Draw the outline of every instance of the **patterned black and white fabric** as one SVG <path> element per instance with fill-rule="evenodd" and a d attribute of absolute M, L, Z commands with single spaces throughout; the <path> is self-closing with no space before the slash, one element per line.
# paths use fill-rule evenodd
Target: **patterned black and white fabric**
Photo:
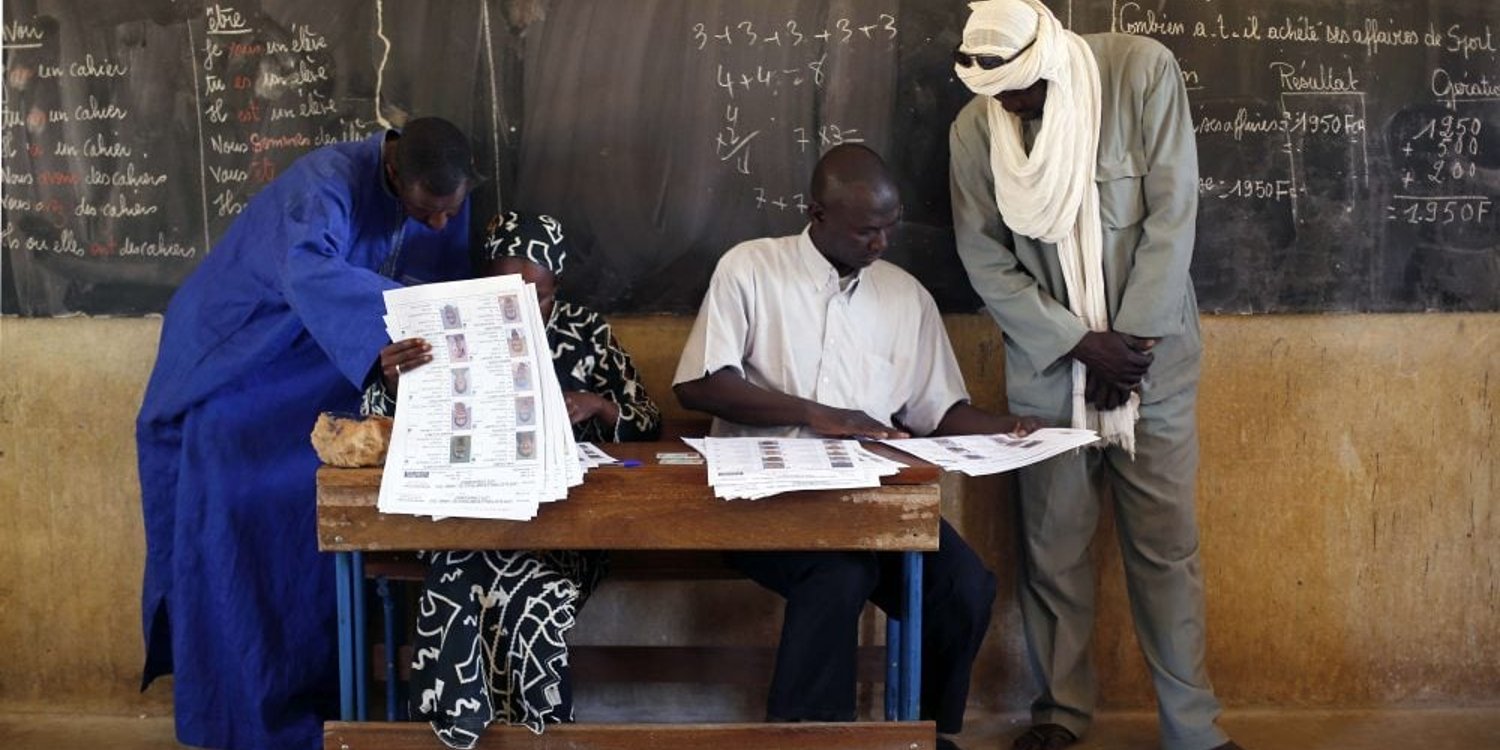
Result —
<path fill-rule="evenodd" d="M 565 633 L 574 626 L 579 610 L 607 572 L 607 555 L 588 551 L 433 551 L 420 554 L 429 567 L 417 614 L 417 631 L 410 687 L 414 715 L 428 720 L 444 745 L 465 750 L 472 748 L 485 727 L 496 721 L 525 726 L 540 734 L 545 724 L 574 720 Z M 660 431 L 660 412 L 641 383 L 630 356 L 620 346 L 603 317 L 588 308 L 558 301 L 548 322 L 547 335 L 556 374 L 564 391 L 590 391 L 616 403 L 620 416 L 613 426 L 590 420 L 573 426 L 576 440 L 606 442 L 656 439 Z M 393 415 L 396 407 L 377 376 L 365 394 L 363 407 L 366 414 Z"/>
<path fill-rule="evenodd" d="M 547 215 L 521 213 L 512 211 L 498 214 L 487 225 L 486 236 L 481 249 L 482 256 L 490 260 L 508 257 L 519 257 L 530 261 L 560 276 L 571 244 L 567 238 L 559 221 Z"/>
<path fill-rule="evenodd" d="M 575 625 L 578 612 L 606 573 L 607 559 L 603 553 L 572 551 L 435 551 L 422 554 L 430 564 L 419 603 L 411 691 L 414 714 L 428 720 L 442 743 L 453 748 L 473 748 L 486 726 L 495 721 L 525 726 L 540 734 L 544 724 L 573 721 L 570 673 L 565 635 Z"/>
<path fill-rule="evenodd" d="M 553 355 L 554 368 L 563 391 L 587 391 L 609 398 L 619 409 L 619 419 L 612 427 L 593 420 L 574 426 L 575 439 L 589 442 L 623 442 L 655 439 L 660 432 L 660 411 L 647 394 L 630 357 L 615 338 L 609 325 L 601 315 L 588 308 L 559 300 L 555 304 L 547 328 L 547 339 Z"/>

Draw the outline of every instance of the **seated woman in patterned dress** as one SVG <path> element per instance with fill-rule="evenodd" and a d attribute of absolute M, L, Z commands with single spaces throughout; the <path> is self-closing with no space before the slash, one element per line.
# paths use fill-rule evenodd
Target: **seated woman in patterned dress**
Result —
<path fill-rule="evenodd" d="M 422 552 L 429 567 L 419 605 L 411 687 L 414 713 L 430 722 L 438 736 L 450 748 L 472 748 L 485 727 L 495 721 L 523 725 L 540 734 L 545 723 L 570 722 L 574 718 L 565 633 L 574 625 L 578 610 L 603 577 L 607 562 L 603 552 L 533 551 Z M 631 360 L 600 315 L 584 307 L 555 299 L 569 244 L 559 223 L 550 217 L 509 212 L 490 222 L 476 271 L 483 276 L 519 274 L 536 288 L 555 369 L 577 440 L 595 442 L 654 440 L 660 433 L 660 412 L 644 389 Z M 381 375 L 366 393 L 365 412 L 392 415 L 399 373 L 431 361 L 427 342 L 410 338 L 387 346 L 381 353 Z"/>

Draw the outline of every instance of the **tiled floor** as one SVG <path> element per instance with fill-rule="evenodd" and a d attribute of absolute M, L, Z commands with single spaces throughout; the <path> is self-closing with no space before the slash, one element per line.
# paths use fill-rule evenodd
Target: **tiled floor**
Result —
<path fill-rule="evenodd" d="M 1296 711 L 1244 710 L 1227 712 L 1222 724 L 1246 750 L 1500 750 L 1500 707 L 1471 709 L 1332 711 Z M 0 713 L 0 748 L 7 750 L 63 750 L 103 748 L 110 750 L 175 750 L 170 718 L 149 718 Z M 1124 713 L 1104 715 L 1076 750 L 1156 750 L 1155 715 Z M 1016 716 L 972 720 L 960 743 L 967 750 L 1000 750 L 1008 748 L 1009 740 L 1024 727 Z"/>

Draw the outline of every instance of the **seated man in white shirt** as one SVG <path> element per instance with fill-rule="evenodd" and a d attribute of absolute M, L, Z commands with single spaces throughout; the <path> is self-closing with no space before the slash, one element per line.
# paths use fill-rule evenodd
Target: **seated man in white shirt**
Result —
<path fill-rule="evenodd" d="M 675 374 L 674 389 L 683 406 L 712 414 L 714 436 L 850 437 L 875 438 L 1026 431 L 1037 423 L 991 414 L 970 405 L 956 360 L 932 297 L 910 274 L 880 258 L 902 215 L 898 189 L 880 157 L 861 145 L 843 145 L 828 151 L 815 168 L 807 212 L 811 223 L 801 235 L 753 240 L 734 247 L 720 260 Z M 760 552 L 731 554 L 730 562 L 751 578 L 786 597 L 785 617 L 767 711 L 775 721 L 847 721 L 855 719 L 855 667 L 859 616 L 867 599 L 889 611 L 899 603 L 900 556 L 860 552 Z M 997 582 L 978 557 L 946 521 L 941 524 L 940 549 L 924 560 L 922 716 L 936 721 L 940 734 L 960 732 L 972 665 L 986 631 Z"/>

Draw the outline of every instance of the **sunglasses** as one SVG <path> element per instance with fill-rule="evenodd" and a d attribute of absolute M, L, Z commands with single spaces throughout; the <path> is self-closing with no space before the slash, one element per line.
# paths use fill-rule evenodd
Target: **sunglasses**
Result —
<path fill-rule="evenodd" d="M 1024 53 L 1035 43 L 1035 38 L 1009 58 L 987 54 L 973 54 L 965 52 L 960 48 L 953 51 L 953 60 L 958 66 L 966 68 L 977 66 L 984 70 L 994 70 L 1014 60 Z"/>

